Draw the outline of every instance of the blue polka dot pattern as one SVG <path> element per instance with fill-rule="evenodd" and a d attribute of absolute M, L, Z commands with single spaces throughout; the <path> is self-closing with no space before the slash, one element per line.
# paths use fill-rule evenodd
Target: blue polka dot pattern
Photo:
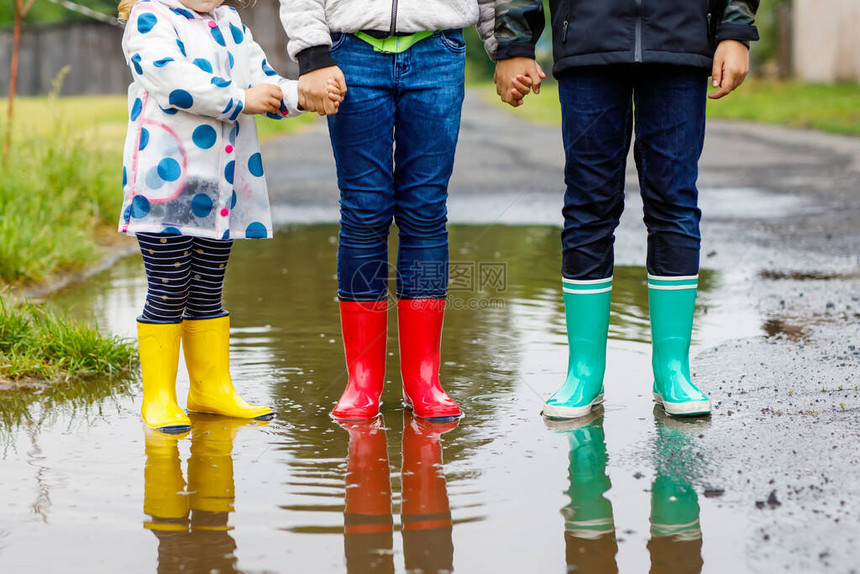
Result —
<path fill-rule="evenodd" d="M 255 153 L 249 158 L 248 163 L 248 168 L 250 173 L 254 176 L 258 177 L 262 177 L 264 173 L 261 154 L 259 153 Z"/>
<path fill-rule="evenodd" d="M 174 61 L 174 59 L 169 57 L 152 62 L 154 66 L 160 68 L 165 66 L 169 63 Z"/>
<path fill-rule="evenodd" d="M 156 190 L 162 187 L 165 183 L 163 179 L 159 176 L 157 167 L 152 167 L 147 173 L 144 180 L 147 187 L 152 190 Z"/>
<path fill-rule="evenodd" d="M 150 203 L 148 199 L 141 195 L 135 195 L 130 206 L 130 217 L 137 218 L 145 217 L 150 212 Z"/>
<path fill-rule="evenodd" d="M 124 222 L 129 223 L 131 218 L 131 204 L 124 209 L 122 214 L 122 218 Z"/>
<path fill-rule="evenodd" d="M 234 42 L 238 44 L 242 43 L 244 39 L 243 31 L 231 23 L 230 25 L 230 29 Z"/>
<path fill-rule="evenodd" d="M 173 106 L 184 109 L 190 109 L 193 105 L 193 98 L 189 92 L 181 89 L 176 89 L 169 93 L 169 103 Z"/>
<path fill-rule="evenodd" d="M 189 20 L 194 20 L 195 16 L 189 11 L 181 8 L 172 8 L 171 6 L 170 10 L 177 14 L 182 16 Z"/>
<path fill-rule="evenodd" d="M 150 13 L 145 13 L 140 15 L 137 22 L 137 28 L 140 33 L 145 34 L 150 32 L 154 27 L 157 23 L 157 18 L 154 14 Z"/>
<path fill-rule="evenodd" d="M 222 236 L 222 240 L 229 240 L 230 236 L 229 230 L 228 230 L 224 232 Z"/>
<path fill-rule="evenodd" d="M 232 193 L 230 209 L 232 210 L 236 206 L 238 198 L 237 197 L 235 190 Z"/>
<path fill-rule="evenodd" d="M 168 235 L 181 235 L 181 233 L 179 229 L 175 227 L 171 226 L 166 226 L 161 230 L 161 234 Z"/>
<path fill-rule="evenodd" d="M 211 213 L 213 206 L 212 199 L 207 195 L 203 193 L 197 193 L 192 199 L 191 204 L 191 208 L 194 215 L 199 218 L 207 217 Z"/>
<path fill-rule="evenodd" d="M 213 68 L 211 63 L 207 60 L 203 58 L 196 58 L 193 62 L 197 67 L 206 72 L 211 73 L 213 72 Z"/>
<path fill-rule="evenodd" d="M 143 70 L 141 64 L 140 66 L 141 60 L 141 56 L 138 54 L 134 54 L 130 59 L 132 65 L 135 71 L 139 75 L 143 75 Z"/>
<path fill-rule="evenodd" d="M 225 171 L 225 178 L 228 183 L 233 184 L 234 180 L 235 168 L 235 161 L 230 161 L 226 164 Z"/>
<path fill-rule="evenodd" d="M 181 40 L 177 39 L 176 42 L 178 47 L 180 51 L 183 56 L 187 56 L 186 50 L 184 44 Z"/>
<path fill-rule="evenodd" d="M 228 113 L 233 106 L 235 101 L 231 98 L 228 103 L 227 105 L 222 112 L 222 115 Z"/>
<path fill-rule="evenodd" d="M 150 136 L 149 132 L 146 128 L 142 128 L 140 136 L 139 149 L 141 151 L 145 149 L 149 142 Z"/>
<path fill-rule="evenodd" d="M 262 64 L 262 69 L 264 73 L 268 76 L 276 76 L 277 72 L 269 65 L 266 59 L 263 59 Z"/>
<path fill-rule="evenodd" d="M 181 168 L 178 162 L 172 158 L 164 158 L 158 163 L 157 170 L 158 176 L 165 181 L 170 182 L 176 181 L 181 176 Z"/>
<path fill-rule="evenodd" d="M 224 38 L 219 28 L 215 27 L 211 29 L 211 33 L 216 43 L 223 47 L 226 47 L 226 43 Z"/>
<path fill-rule="evenodd" d="M 229 134 L 229 141 L 231 145 L 235 146 L 239 130 L 239 124 L 236 124 Z"/>
<path fill-rule="evenodd" d="M 232 80 L 227 79 L 216 76 L 210 79 L 211 83 L 217 87 L 222 88 L 226 88 L 232 84 Z"/>
<path fill-rule="evenodd" d="M 127 174 L 127 169 L 124 165 L 122 175 L 122 186 L 124 187 L 126 186 L 128 181 Z M 235 191 L 234 194 L 235 196 Z"/>
<path fill-rule="evenodd" d="M 230 118 L 230 119 L 235 121 L 239 116 L 244 108 L 244 104 L 240 101 L 238 101 L 235 108 Z"/>
<path fill-rule="evenodd" d="M 229 66 L 231 69 L 235 66 L 235 60 L 233 54 L 228 52 L 228 56 Z"/>
<path fill-rule="evenodd" d="M 247 238 L 256 238 L 258 239 L 267 237 L 267 232 L 266 228 L 262 223 L 258 222 L 253 222 L 247 226 L 245 234 Z"/>
<path fill-rule="evenodd" d="M 133 103 L 132 108 L 130 113 L 130 117 L 131 121 L 136 121 L 140 114 L 142 110 L 142 100 L 138 97 Z"/>
<path fill-rule="evenodd" d="M 168 115 L 174 115 L 178 113 L 178 110 L 176 109 L 171 109 L 173 108 L 168 109 L 160 108 L 162 112 L 163 112 Z"/>
<path fill-rule="evenodd" d="M 216 131 L 213 127 L 204 124 L 195 129 L 192 135 L 192 140 L 194 144 L 203 149 L 209 149 L 214 145 L 217 139 L 217 135 Z"/>

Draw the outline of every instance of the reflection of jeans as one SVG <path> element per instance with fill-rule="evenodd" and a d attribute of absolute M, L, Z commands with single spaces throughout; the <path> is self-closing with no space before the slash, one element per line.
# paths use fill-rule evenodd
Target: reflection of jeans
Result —
<path fill-rule="evenodd" d="M 647 269 L 649 273 L 662 276 L 694 275 L 698 272 L 700 239 L 696 181 L 704 137 L 707 77 L 700 69 L 657 65 L 631 67 L 618 65 L 576 69 L 559 79 L 559 95 L 562 107 L 564 144 L 566 153 L 563 246 L 563 275 L 567 278 L 585 280 L 612 276 L 614 232 L 623 210 L 625 169 L 632 131 L 635 127 L 634 157 L 637 165 L 648 233 Z"/>
<path fill-rule="evenodd" d="M 447 290 L 448 241 L 447 236 L 447 184 L 452 173 L 464 92 L 465 47 L 460 31 L 438 32 L 399 54 L 377 53 L 369 44 L 349 34 L 334 34 L 332 56 L 345 75 L 349 90 L 336 115 L 327 117 L 337 169 L 341 209 L 338 257 L 339 297 L 343 300 L 381 300 L 387 296 L 388 257 L 387 240 L 392 220 L 399 228 L 399 241 L 397 295 L 405 299 L 444 298 Z"/>

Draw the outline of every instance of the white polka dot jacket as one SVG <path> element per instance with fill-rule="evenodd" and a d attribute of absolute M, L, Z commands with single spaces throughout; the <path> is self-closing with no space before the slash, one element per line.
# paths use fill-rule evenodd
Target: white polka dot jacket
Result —
<path fill-rule="evenodd" d="M 278 85 L 282 90 L 281 114 L 269 114 L 277 118 L 299 115 L 297 83 L 281 77 L 269 66 L 264 53 L 233 8 L 221 6 L 210 14 L 199 14 L 184 7 L 178 0 L 143 0 L 134 6 L 125 29 L 122 46 L 134 79 L 129 88 L 129 125 L 124 151 L 123 182 L 124 201 L 119 226 L 121 233 L 170 233 L 219 239 L 266 238 L 273 236 L 268 197 L 254 115 L 242 114 L 246 89 L 262 83 Z"/>

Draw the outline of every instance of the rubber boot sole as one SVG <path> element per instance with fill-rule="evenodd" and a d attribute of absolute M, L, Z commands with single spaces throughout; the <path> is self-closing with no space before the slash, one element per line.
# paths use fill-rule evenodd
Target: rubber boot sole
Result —
<path fill-rule="evenodd" d="M 545 418 L 551 420 L 566 420 L 575 419 L 587 416 L 595 406 L 602 404 L 604 400 L 604 394 L 599 394 L 590 404 L 579 407 L 568 407 L 556 405 L 545 405 L 541 414 Z"/>
<path fill-rule="evenodd" d="M 691 401 L 679 403 L 664 402 L 661 396 L 657 393 L 653 393 L 654 402 L 663 407 L 666 413 L 673 416 L 686 416 L 709 415 L 711 411 L 711 405 L 709 399 L 701 401 Z"/>

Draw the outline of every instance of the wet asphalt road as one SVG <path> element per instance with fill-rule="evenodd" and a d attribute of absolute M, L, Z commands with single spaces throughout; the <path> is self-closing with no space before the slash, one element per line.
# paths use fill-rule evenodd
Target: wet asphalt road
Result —
<path fill-rule="evenodd" d="M 700 185 L 704 213 L 702 266 L 721 270 L 739 294 L 759 311 L 753 337 L 748 330 L 727 338 L 694 358 L 694 374 L 708 391 L 715 406 L 707 442 L 702 445 L 713 490 L 704 496 L 723 496 L 729 504 L 749 505 L 752 535 L 744 548 L 752 572 L 860 572 L 860 299 L 860 139 L 735 122 L 711 122 L 701 166 Z M 485 103 L 477 92 L 467 95 L 455 173 L 451 185 L 451 221 L 560 224 L 563 158 L 559 128 L 526 123 L 507 111 Z M 281 221 L 332 219 L 337 203 L 335 172 L 324 122 L 318 122 L 301 135 L 269 142 L 265 154 L 276 217 Z M 642 264 L 645 255 L 641 233 L 637 238 L 618 237 L 618 264 Z M 633 158 L 628 163 L 628 211 L 640 208 Z M 630 469 L 635 473 L 637 453 L 630 453 Z"/>

